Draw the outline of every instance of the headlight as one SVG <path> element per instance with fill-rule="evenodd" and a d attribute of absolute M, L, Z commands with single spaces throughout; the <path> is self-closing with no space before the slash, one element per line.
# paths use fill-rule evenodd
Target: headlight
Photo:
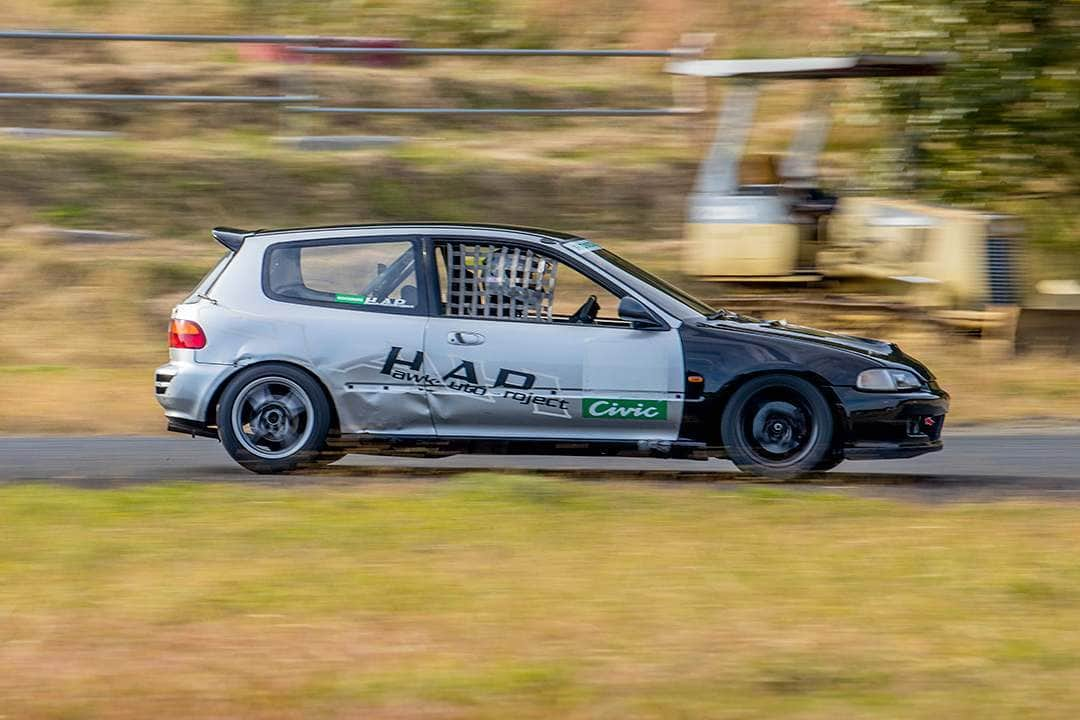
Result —
<path fill-rule="evenodd" d="M 879 368 L 863 371 L 857 377 L 856 386 L 859 390 L 885 392 L 917 390 L 923 387 L 923 383 L 914 373 L 904 370 Z"/>

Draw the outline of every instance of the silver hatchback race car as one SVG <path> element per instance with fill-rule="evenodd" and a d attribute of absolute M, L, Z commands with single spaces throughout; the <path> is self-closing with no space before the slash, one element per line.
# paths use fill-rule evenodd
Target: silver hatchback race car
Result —
<path fill-rule="evenodd" d="M 948 398 L 927 368 L 891 344 L 750 318 L 710 307 L 589 240 L 553 231 L 489 225 L 409 224 L 257 231 L 217 228 L 212 234 L 229 251 L 186 300 L 173 310 L 169 331 L 170 361 L 156 370 L 155 391 L 172 431 L 218 438 L 236 462 L 257 473 L 282 472 L 334 461 L 348 452 L 409 453 L 503 452 L 728 457 L 744 470 L 780 477 L 830 469 L 845 459 L 909 457 L 940 449 Z"/>

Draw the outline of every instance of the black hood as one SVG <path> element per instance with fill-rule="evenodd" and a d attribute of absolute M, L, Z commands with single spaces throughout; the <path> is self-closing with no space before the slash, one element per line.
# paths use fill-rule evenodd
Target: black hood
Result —
<path fill-rule="evenodd" d="M 760 336 L 790 339 L 843 350 L 876 360 L 882 365 L 896 365 L 915 370 L 927 380 L 932 380 L 933 376 L 925 366 L 902 351 L 895 343 L 874 339 L 841 334 L 803 326 L 789 324 L 785 321 L 766 321 L 733 313 L 716 319 L 699 322 L 699 327 L 713 328 L 721 330 L 750 333 Z"/>

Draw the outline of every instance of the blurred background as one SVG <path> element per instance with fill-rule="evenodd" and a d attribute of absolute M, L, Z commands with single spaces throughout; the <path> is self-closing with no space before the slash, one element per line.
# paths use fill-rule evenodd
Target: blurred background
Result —
<path fill-rule="evenodd" d="M 6 307 L 0 391 L 21 401 L 0 406 L 0 432 L 157 433 L 164 427 L 150 388 L 150 371 L 166 355 L 164 326 L 171 308 L 221 253 L 207 233 L 215 225 L 257 228 L 410 220 L 494 222 L 544 226 L 584 234 L 723 307 L 897 340 L 937 370 L 955 402 L 951 423 L 1075 419 L 1080 413 L 1080 228 L 1077 183 L 1080 176 L 1080 6 L 1071 2 L 962 0 L 777 2 L 470 0 L 330 0 L 313 4 L 271 0 L 7 0 L 0 30 L 321 36 L 262 42 L 117 42 L 0 36 L 0 294 Z M 947 53 L 937 70 L 923 76 L 815 80 L 767 79 L 757 84 L 756 111 L 742 129 L 716 134 L 719 107 L 746 107 L 732 92 L 746 83 L 666 72 L 678 60 L 847 56 L 862 54 Z M 680 50 L 680 57 L 426 56 L 303 51 L 329 47 Z M 702 163 L 711 153 L 738 178 L 712 195 L 735 200 L 730 234 L 704 237 L 695 219 L 709 211 Z M 372 108 L 647 110 L 641 115 L 591 116 L 377 113 Z M 777 196 L 784 211 L 776 223 L 742 216 L 744 196 Z M 200 96 L 201 102 L 102 100 L 86 94 Z M 811 149 L 792 172 L 792 139 L 801 137 Z M 811 130 L 822 111 L 832 120 L 818 145 Z M 208 102 L 204 96 L 243 96 L 239 102 Z M 365 112 L 310 112 L 311 108 L 369 109 Z"/>
<path fill-rule="evenodd" d="M 1074 718 L 1080 701 L 1080 520 L 1071 457 L 1080 405 L 1080 2 L 1028 0 L 576 0 L 4 0 L 0 9 L 0 435 L 0 717 L 49 719 L 178 717 L 551 718 Z M 413 220 L 515 223 L 581 233 L 721 307 L 897 341 L 929 365 L 953 396 L 945 453 L 869 475 L 857 464 L 808 485 L 748 485 L 727 472 L 685 477 L 603 469 L 592 474 L 427 476 L 423 466 L 387 476 L 344 460 L 327 476 L 257 480 L 228 464 L 213 440 L 70 437 L 82 434 L 165 435 L 151 376 L 166 356 L 168 313 L 222 254 L 210 227 L 260 228 Z M 291 35 L 212 42 L 101 41 L 44 36 L 49 32 Z M 619 50 L 625 57 L 396 55 L 403 48 Z M 805 79 L 766 64 L 711 66 L 714 79 L 692 75 L 695 61 L 878 56 L 798 65 Z M 152 474 L 124 462 L 125 444 L 142 443 Z M 528 114 L 401 112 L 423 108 L 532 111 Z M 38 482 L 14 482 L 40 459 Z M 930 56 L 903 69 L 902 54 Z"/>

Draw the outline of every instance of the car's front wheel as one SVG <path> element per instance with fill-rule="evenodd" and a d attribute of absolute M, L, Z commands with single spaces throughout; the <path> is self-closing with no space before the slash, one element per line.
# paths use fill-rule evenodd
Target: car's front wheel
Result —
<path fill-rule="evenodd" d="M 238 373 L 229 383 L 222 395 L 218 410 L 219 436 L 223 446 L 233 459 L 247 469 L 257 473 L 279 473 L 326 464 L 339 456 L 325 453 L 331 415 L 329 403 L 324 392 L 311 376 L 295 367 L 278 363 L 270 363 L 249 368 Z"/>
<path fill-rule="evenodd" d="M 791 375 L 771 375 L 752 379 L 737 389 L 727 404 L 721 422 L 722 439 L 729 458 L 743 471 L 782 479 L 794 477 L 801 474 L 829 469 L 836 460 L 833 449 L 834 419 L 828 402 L 819 389 L 807 380 Z"/>

